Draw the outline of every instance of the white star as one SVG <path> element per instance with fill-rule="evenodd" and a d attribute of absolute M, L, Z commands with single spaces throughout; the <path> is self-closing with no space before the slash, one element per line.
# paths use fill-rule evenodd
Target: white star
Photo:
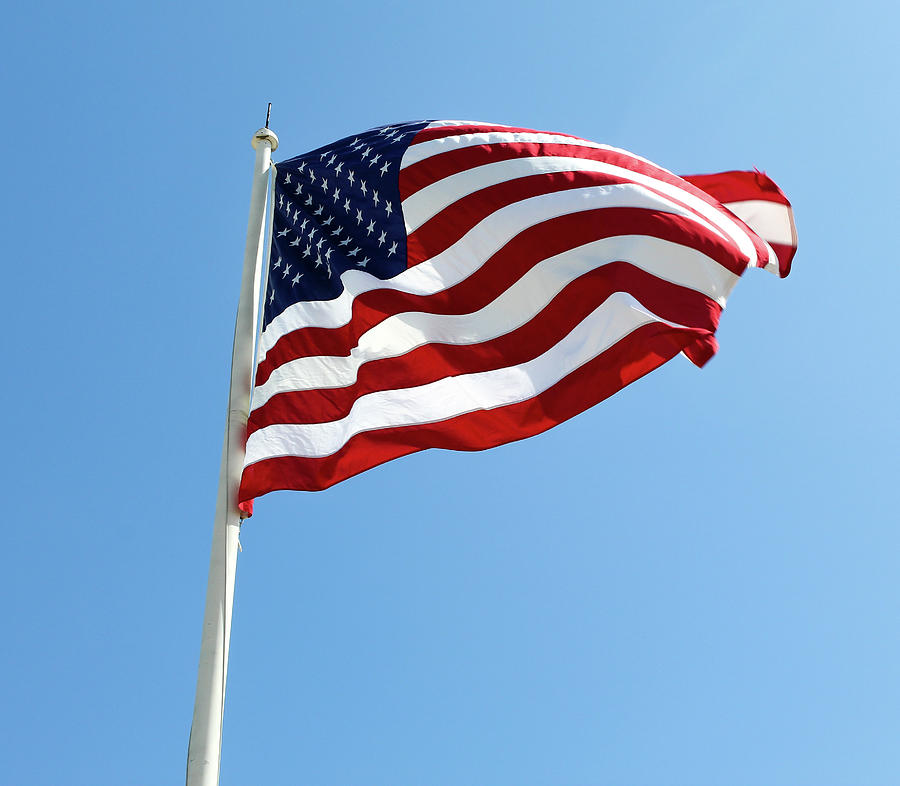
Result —
<path fill-rule="evenodd" d="M 367 190 L 365 181 L 360 181 L 360 187 L 362 192 L 364 196 L 367 195 Z"/>
<path fill-rule="evenodd" d="M 311 168 L 308 173 L 310 177 L 312 185 L 313 184 L 315 183 L 316 176 L 313 170 Z"/>
<path fill-rule="evenodd" d="M 332 276 L 332 270 L 329 262 L 327 265 L 327 269 L 328 277 L 331 278 Z"/>
<path fill-rule="evenodd" d="M 293 214 L 292 221 L 295 224 L 300 214 L 300 210 L 298 209 L 296 210 L 295 210 Z"/>
<path fill-rule="evenodd" d="M 386 201 L 385 205 L 385 209 L 388 216 L 390 216 L 392 211 L 392 207 L 391 202 L 387 201 Z"/>
<path fill-rule="evenodd" d="M 329 166 L 333 165 L 336 159 L 336 155 L 332 154 L 328 162 Z"/>
<path fill-rule="evenodd" d="M 284 183 L 286 185 L 291 183 L 291 175 L 289 171 L 285 176 Z"/>
<path fill-rule="evenodd" d="M 322 245 L 324 244 L 325 240 L 324 238 L 320 238 L 318 242 L 316 244 L 316 248 L 318 252 L 320 250 Z"/>
<path fill-rule="evenodd" d="M 321 186 L 323 190 L 327 193 L 328 183 L 326 178 L 322 177 Z"/>
<path fill-rule="evenodd" d="M 359 247 L 355 247 L 354 249 L 348 252 L 348 257 L 354 257 L 358 254 L 361 249 Z"/>
<path fill-rule="evenodd" d="M 278 238 L 279 237 L 283 237 L 287 235 L 290 231 L 290 228 L 285 228 L 285 229 L 277 233 Z"/>
<path fill-rule="evenodd" d="M 361 260 L 357 262 L 357 265 L 361 267 L 365 267 L 370 260 L 367 256 Z"/>
<path fill-rule="evenodd" d="M 284 199 L 283 194 L 279 194 L 279 208 L 282 208 L 284 203 Z"/>
<path fill-rule="evenodd" d="M 318 267 L 322 265 L 323 263 L 321 257 L 322 256 L 317 255 L 317 260 L 316 258 L 315 266 Z"/>
<path fill-rule="evenodd" d="M 381 153 L 377 154 L 370 160 L 369 164 L 370 166 L 375 165 L 380 158 L 381 158 Z"/>
<path fill-rule="evenodd" d="M 304 250 L 303 255 L 304 258 L 311 256 L 311 246 L 309 243 Z"/>
<path fill-rule="evenodd" d="M 374 226 L 375 224 L 374 220 L 370 220 L 370 222 L 367 227 L 366 230 L 367 232 L 367 236 L 371 234 L 374 230 Z"/>
<path fill-rule="evenodd" d="M 356 218 L 358 225 L 362 223 L 363 219 L 362 211 L 358 208 L 357 211 Z"/>
<path fill-rule="evenodd" d="M 324 151 L 324 152 L 320 154 L 320 161 L 325 159 L 324 158 L 328 155 L 329 155 L 329 151 Z"/>
<path fill-rule="evenodd" d="M 398 244 L 395 240 L 390 247 L 388 253 L 388 257 L 389 257 L 395 253 L 396 253 Z"/>
<path fill-rule="evenodd" d="M 280 266 L 282 262 L 282 258 L 280 255 L 277 260 L 273 265 L 273 269 L 280 267 Z"/>
<path fill-rule="evenodd" d="M 348 171 L 348 179 L 352 187 L 355 179 L 354 172 L 352 171 Z"/>
<path fill-rule="evenodd" d="M 389 162 L 386 161 L 382 166 L 380 169 L 380 173 L 382 176 L 388 171 L 389 167 Z"/>
<path fill-rule="evenodd" d="M 349 244 L 352 240 L 353 239 L 349 236 L 339 243 L 339 246 L 343 247 L 349 245 Z"/>
<path fill-rule="evenodd" d="M 386 232 L 382 230 L 381 234 L 378 239 L 378 244 L 380 248 L 386 240 Z"/>
<path fill-rule="evenodd" d="M 297 273 L 291 281 L 292 285 L 296 285 L 299 281 L 303 274 Z"/>
<path fill-rule="evenodd" d="M 282 277 L 285 278 L 289 273 L 291 266 L 289 263 L 288 265 L 286 265 L 282 273 Z"/>
<path fill-rule="evenodd" d="M 343 168 L 344 163 L 342 160 L 337 166 L 335 169 L 335 174 L 338 175 L 340 174 L 342 168 Z"/>
<path fill-rule="evenodd" d="M 375 207 L 377 208 L 379 201 L 378 193 L 375 189 L 373 192 L 373 199 Z"/>
<path fill-rule="evenodd" d="M 349 212 L 350 208 L 350 202 L 349 198 L 346 198 L 343 205 L 345 212 Z"/>
<path fill-rule="evenodd" d="M 297 190 L 296 188 L 295 195 L 299 195 L 302 193 L 303 185 L 302 183 L 298 183 Z"/>
<path fill-rule="evenodd" d="M 335 188 L 333 194 L 333 203 L 336 203 L 339 198 L 340 194 L 340 190 L 339 188 Z"/>
<path fill-rule="evenodd" d="M 327 263 L 330 260 L 330 256 L 333 250 L 334 249 L 330 248 L 326 250 L 325 255 L 325 259 Z"/>
<path fill-rule="evenodd" d="M 311 230 L 309 235 L 309 239 L 312 240 L 319 230 L 318 226 L 314 226 Z"/>
<path fill-rule="evenodd" d="M 307 198 L 304 203 L 304 206 L 311 206 L 313 202 L 313 199 L 311 193 Z"/>
<path fill-rule="evenodd" d="M 295 247 L 300 245 L 301 239 L 302 238 L 298 237 L 295 240 L 291 241 L 289 245 Z"/>
<path fill-rule="evenodd" d="M 333 216 L 329 216 L 323 223 L 322 221 L 322 226 L 329 226 L 332 224 L 333 220 Z"/>
<path fill-rule="evenodd" d="M 306 161 L 302 161 L 298 169 L 298 174 L 303 172 L 304 171 L 307 164 L 307 162 Z"/>
<path fill-rule="evenodd" d="M 340 235 L 342 231 L 342 227 L 338 226 L 334 231 L 331 232 L 332 236 L 336 237 Z"/>
<path fill-rule="evenodd" d="M 304 231 L 306 226 L 308 223 L 308 218 L 304 218 L 300 226 L 300 232 Z"/>
<path fill-rule="evenodd" d="M 372 148 L 371 147 L 367 147 L 360 156 L 364 159 L 368 157 L 370 153 Z"/>
<path fill-rule="evenodd" d="M 289 215 L 291 211 L 292 203 L 293 202 L 288 201 L 286 205 L 286 213 Z"/>
<path fill-rule="evenodd" d="M 275 295 L 274 288 L 273 288 L 270 293 L 269 302 L 271 304 L 273 303 Z"/>
<path fill-rule="evenodd" d="M 324 209 L 324 206 L 319 206 L 316 211 L 314 211 L 313 215 L 315 216 L 319 216 L 323 213 Z"/>

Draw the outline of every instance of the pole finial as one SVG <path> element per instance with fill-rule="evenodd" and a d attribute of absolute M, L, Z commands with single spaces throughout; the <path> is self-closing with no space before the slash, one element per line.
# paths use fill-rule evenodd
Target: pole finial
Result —
<path fill-rule="evenodd" d="M 266 127 L 263 127 L 256 131 L 252 138 L 251 143 L 254 149 L 258 149 L 259 145 L 265 143 L 270 146 L 271 151 L 275 151 L 278 147 L 279 140 L 277 136 L 273 131 Z"/>
<path fill-rule="evenodd" d="M 268 102 L 268 105 L 266 117 L 265 128 L 268 129 L 269 127 L 269 123 L 272 104 L 271 102 Z"/>

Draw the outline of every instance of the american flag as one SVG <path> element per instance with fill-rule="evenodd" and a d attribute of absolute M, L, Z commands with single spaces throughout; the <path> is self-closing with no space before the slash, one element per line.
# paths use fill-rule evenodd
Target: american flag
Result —
<path fill-rule="evenodd" d="M 276 165 L 272 241 L 240 499 L 245 502 L 275 489 L 320 490 L 386 461 L 430 447 L 476 451 L 537 434 L 587 409 L 682 352 L 699 367 L 716 352 L 715 331 L 728 294 L 748 266 L 763 267 L 787 275 L 797 242 L 789 203 L 775 184 L 759 171 L 681 178 L 627 151 L 565 135 L 476 122 L 438 121 L 382 126 Z"/>

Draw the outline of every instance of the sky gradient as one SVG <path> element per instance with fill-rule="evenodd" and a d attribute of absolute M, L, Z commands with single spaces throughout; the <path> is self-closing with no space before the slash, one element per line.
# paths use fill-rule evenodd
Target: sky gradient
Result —
<path fill-rule="evenodd" d="M 897 8 L 884 1 L 840 7 L 806 2 L 504 4 L 463 0 L 450 6 L 398 3 L 266 4 L 18 4 L 4 24 L 2 106 L 10 133 L 2 207 L 6 268 L 5 516 L 0 697 L 3 782 L 33 786 L 181 783 L 187 752 L 253 155 L 250 140 L 271 100 L 278 161 L 382 123 L 447 116 L 569 133 L 628 149 L 680 174 L 760 167 L 779 184 L 794 204 L 800 247 L 788 280 L 750 269 L 732 293 L 718 333 L 720 352 L 703 370 L 677 359 L 579 417 L 538 437 L 483 453 L 421 452 L 319 493 L 279 492 L 257 501 L 238 564 L 221 783 L 570 785 L 683 784 L 693 786 L 895 784 L 900 770 L 900 537 L 896 504 L 898 379 L 892 296 L 900 280 L 888 231 L 896 221 Z"/>

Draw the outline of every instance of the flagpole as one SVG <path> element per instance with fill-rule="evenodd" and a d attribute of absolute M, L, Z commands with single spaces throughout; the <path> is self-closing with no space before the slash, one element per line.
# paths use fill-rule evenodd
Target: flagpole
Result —
<path fill-rule="evenodd" d="M 269 128 L 265 126 L 253 135 L 252 144 L 256 152 L 241 289 L 235 326 L 229 397 L 216 507 L 194 711 L 189 742 L 186 779 L 187 786 L 217 786 L 219 779 L 224 704 L 236 564 L 242 515 L 237 505 L 237 496 L 244 457 L 257 323 L 259 287 L 271 152 L 278 147 L 278 138 Z"/>

